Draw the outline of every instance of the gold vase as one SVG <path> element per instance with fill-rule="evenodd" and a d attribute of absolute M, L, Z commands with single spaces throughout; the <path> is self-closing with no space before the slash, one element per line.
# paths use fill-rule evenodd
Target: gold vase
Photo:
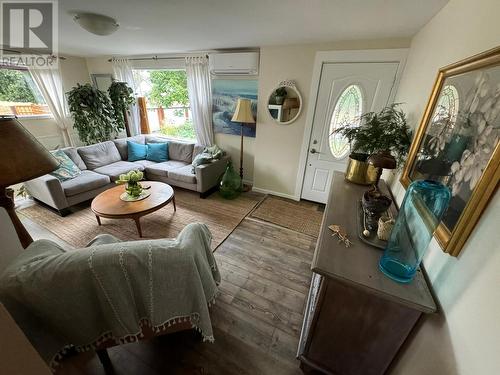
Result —
<path fill-rule="evenodd" d="M 378 168 L 374 167 L 363 160 L 358 159 L 366 159 L 366 157 L 360 157 L 358 153 L 358 155 L 350 155 L 345 175 L 345 179 L 351 182 L 362 185 L 371 185 L 375 183 L 377 179 Z"/>

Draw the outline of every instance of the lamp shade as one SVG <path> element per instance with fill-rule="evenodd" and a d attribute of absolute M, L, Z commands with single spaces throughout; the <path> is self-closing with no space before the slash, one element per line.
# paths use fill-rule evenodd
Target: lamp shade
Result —
<path fill-rule="evenodd" d="M 51 172 L 55 170 L 59 165 L 58 161 L 50 154 L 40 142 L 18 122 L 14 116 L 0 117 L 0 187 L 4 187 L 32 179 Z"/>
<path fill-rule="evenodd" d="M 255 120 L 252 113 L 251 104 L 251 100 L 249 99 L 245 99 L 239 98 L 237 103 L 235 112 L 231 120 L 232 122 L 249 123 L 255 123 Z"/>

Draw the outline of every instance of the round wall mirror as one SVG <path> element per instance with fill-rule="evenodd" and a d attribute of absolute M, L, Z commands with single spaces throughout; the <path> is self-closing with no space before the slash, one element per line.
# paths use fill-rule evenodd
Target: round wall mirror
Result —
<path fill-rule="evenodd" d="M 272 91 L 268 99 L 268 114 L 278 123 L 284 125 L 289 124 L 295 121 L 301 113 L 302 105 L 302 98 L 293 81 L 284 81 L 279 84 L 277 88 Z"/>

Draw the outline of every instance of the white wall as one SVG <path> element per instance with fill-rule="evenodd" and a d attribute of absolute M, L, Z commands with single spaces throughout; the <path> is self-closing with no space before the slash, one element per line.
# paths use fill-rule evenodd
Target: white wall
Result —
<path fill-rule="evenodd" d="M 340 43 L 331 43 L 262 47 L 260 53 L 259 93 L 257 123 L 257 134 L 254 145 L 254 189 L 288 197 L 294 197 L 300 156 L 309 101 L 312 73 L 316 51 L 329 50 L 403 48 L 408 47 L 411 42 L 407 39 L 390 39 L 386 40 L 366 41 L 352 41 Z M 282 80 L 294 80 L 303 98 L 303 111 L 294 123 L 287 125 L 281 125 L 272 120 L 267 111 L 267 101 L 270 94 Z"/>
<path fill-rule="evenodd" d="M 322 50 L 366 49 L 381 48 L 404 48 L 410 46 L 410 39 L 398 39 L 376 40 L 282 46 L 262 47 L 260 51 L 259 90 L 256 138 L 244 137 L 244 181 L 253 182 L 255 189 L 263 191 L 269 191 L 282 196 L 294 196 L 299 159 L 300 149 L 302 143 L 314 60 L 316 52 Z M 278 125 L 270 117 L 266 111 L 269 94 L 279 82 L 287 79 L 295 80 L 303 98 L 304 104 L 302 113 L 294 123 L 289 125 Z M 215 142 L 230 155 L 236 168 L 239 169 L 240 149 L 240 136 L 225 134 L 215 134 Z M 86 58 L 89 74 L 99 74 L 112 73 L 111 64 L 107 61 L 108 57 Z M 157 65 L 149 68 L 162 68 Z"/>
<path fill-rule="evenodd" d="M 45 146 L 50 149 L 54 149 L 58 146 L 64 147 L 64 141 L 59 129 L 54 119 L 52 118 L 30 119 L 20 118 L 19 121 Z M 66 60 L 62 60 L 59 62 L 63 84 L 63 88 L 66 93 L 69 90 L 78 83 L 84 84 L 90 82 L 86 63 L 84 58 L 70 56 L 66 56 Z M 71 135 L 76 144 L 80 143 L 78 136 L 74 130 L 71 130 Z"/>
<path fill-rule="evenodd" d="M 66 60 L 62 60 L 60 66 L 63 82 L 63 87 L 66 93 L 68 91 L 78 83 L 83 84 L 90 83 L 89 75 L 87 67 L 85 58 L 80 57 L 66 56 Z"/>
<path fill-rule="evenodd" d="M 184 56 L 179 56 L 177 59 L 177 55 L 169 55 L 169 59 L 162 59 L 160 54 L 159 59 L 155 60 L 150 59 L 151 55 L 150 55 L 141 60 L 136 60 L 132 61 L 133 68 L 142 69 L 181 69 L 185 68 L 185 60 Z M 112 64 L 109 60 L 110 56 L 91 57 L 86 58 L 87 67 L 90 74 L 113 74 Z M 134 56 L 134 58 L 140 58 L 140 56 Z"/>
<path fill-rule="evenodd" d="M 458 258 L 453 258 L 442 252 L 436 242 L 432 242 L 424 262 L 435 292 L 443 310 L 441 314 L 428 317 L 403 352 L 392 373 L 404 375 L 437 374 L 500 374 L 500 233 L 498 225 L 500 221 L 500 199 L 496 193 Z M 405 110 L 409 113 L 412 124 L 416 126 L 422 115 L 432 88 L 438 69 L 446 65 L 500 45 L 500 25 L 497 18 L 500 13 L 500 0 L 469 1 L 465 0 L 451 0 L 412 40 L 407 66 L 398 91 L 396 101 L 405 103 Z M 398 181 L 394 187 L 400 202 L 405 191 Z"/>
<path fill-rule="evenodd" d="M 91 58 L 86 58 L 86 63 L 89 74 L 113 74 L 113 70 L 110 62 L 106 61 L 110 58 L 108 57 L 95 57 Z"/>

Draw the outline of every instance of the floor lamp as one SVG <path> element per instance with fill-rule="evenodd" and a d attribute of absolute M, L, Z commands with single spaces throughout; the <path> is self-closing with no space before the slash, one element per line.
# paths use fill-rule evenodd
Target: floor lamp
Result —
<path fill-rule="evenodd" d="M 247 99 L 239 98 L 237 102 L 236 109 L 232 118 L 231 121 L 240 123 L 241 127 L 241 134 L 240 157 L 240 176 L 243 182 L 243 132 L 245 123 L 254 123 L 256 122 L 253 116 L 251 106 L 251 100 Z"/>
<path fill-rule="evenodd" d="M 15 116 L 0 116 L 0 207 L 5 208 L 13 224 L 23 248 L 26 248 L 33 240 L 22 224 L 15 212 L 13 198 L 13 190 L 8 188 L 9 186 L 35 178 L 54 171 L 59 165 L 56 159 L 16 120 Z"/>

